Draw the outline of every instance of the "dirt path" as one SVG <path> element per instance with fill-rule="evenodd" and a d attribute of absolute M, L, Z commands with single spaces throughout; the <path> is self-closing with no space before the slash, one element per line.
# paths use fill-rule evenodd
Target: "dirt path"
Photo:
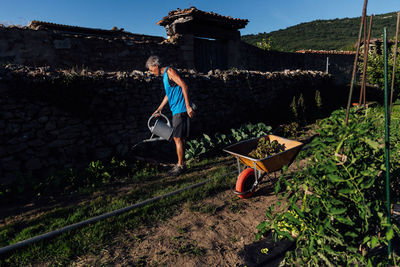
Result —
<path fill-rule="evenodd" d="M 271 254 L 275 248 L 275 254 L 284 247 L 289 247 L 288 243 L 276 248 L 271 239 L 259 243 L 255 243 L 256 226 L 265 219 L 265 210 L 279 199 L 273 194 L 275 178 L 264 181 L 250 199 L 239 199 L 230 189 L 192 205 L 186 204 L 179 208 L 171 218 L 164 222 L 158 222 L 156 226 L 150 227 L 143 227 L 134 231 L 127 231 L 115 237 L 111 243 L 96 255 L 84 255 L 74 262 L 72 266 L 97 266 L 102 265 L 125 266 L 266 266 L 279 266 L 280 258 L 270 261 L 266 265 L 253 264 L 265 256 L 259 251 L 265 247 L 269 247 Z M 298 170 L 295 162 L 289 167 L 289 172 Z M 306 164 L 306 160 L 301 160 L 299 164 L 300 169 Z"/>
<path fill-rule="evenodd" d="M 116 235 L 109 243 L 94 254 L 83 255 L 71 263 L 71 266 L 202 266 L 257 266 L 253 263 L 266 256 L 260 253 L 262 248 L 268 247 L 271 253 L 279 250 L 270 239 L 255 244 L 256 226 L 265 219 L 265 210 L 279 199 L 273 193 L 275 178 L 265 179 L 250 199 L 240 199 L 229 189 L 195 203 L 181 205 L 168 220 L 156 222 L 155 226 L 144 226 L 131 231 L 125 231 Z M 27 215 L 32 215 L 32 210 L 39 211 L 35 208 L 24 213 L 25 216 L 15 216 L 12 220 L 21 220 Z M 294 172 L 297 168 L 297 164 L 293 163 L 288 170 Z M 267 266 L 278 266 L 279 258 L 271 265 L 271 260 Z M 200 174 L 201 170 L 193 169 L 194 173 Z M 300 161 L 300 167 L 304 166 L 305 160 Z M 224 162 L 223 158 L 219 163 Z"/>
<path fill-rule="evenodd" d="M 125 232 L 115 237 L 111 243 L 96 255 L 84 255 L 74 262 L 72 266 L 98 266 L 102 264 L 110 264 L 116 266 L 241 266 L 246 264 L 239 255 L 246 245 L 253 244 L 257 225 L 264 219 L 266 208 L 277 201 L 273 193 L 273 184 L 268 182 L 263 184 L 252 198 L 243 200 L 234 195 L 230 190 L 220 193 L 215 196 L 192 205 L 186 204 L 179 209 L 172 218 L 164 222 L 160 222 L 154 227 L 144 227 L 132 232 Z"/>

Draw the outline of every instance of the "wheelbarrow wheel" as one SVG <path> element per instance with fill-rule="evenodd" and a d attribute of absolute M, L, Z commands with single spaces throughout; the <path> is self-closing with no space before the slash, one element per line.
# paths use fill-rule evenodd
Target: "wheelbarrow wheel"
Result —
<path fill-rule="evenodd" d="M 251 168 L 247 168 L 240 173 L 237 180 L 235 190 L 240 193 L 245 192 L 251 190 L 255 181 L 255 178 L 254 169 Z M 246 194 L 238 194 L 239 197 L 243 199 L 248 198 L 253 195 L 254 191 L 252 191 Z"/>

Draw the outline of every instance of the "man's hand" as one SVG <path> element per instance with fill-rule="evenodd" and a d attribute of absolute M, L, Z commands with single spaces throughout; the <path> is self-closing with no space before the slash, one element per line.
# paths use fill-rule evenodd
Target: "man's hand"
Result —
<path fill-rule="evenodd" d="M 155 116 L 155 117 L 159 117 L 161 113 L 161 112 L 162 111 L 157 109 L 155 112 L 153 112 L 152 116 L 156 115 Z"/>
<path fill-rule="evenodd" d="M 192 107 L 189 106 L 187 109 L 187 113 L 190 118 L 193 118 L 194 114 L 194 109 L 193 111 Z"/>

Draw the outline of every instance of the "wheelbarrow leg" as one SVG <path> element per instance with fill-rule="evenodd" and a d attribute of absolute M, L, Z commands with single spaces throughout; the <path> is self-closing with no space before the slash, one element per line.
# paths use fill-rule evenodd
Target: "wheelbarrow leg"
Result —
<path fill-rule="evenodd" d="M 253 166 L 254 169 L 255 181 L 252 188 L 252 191 L 254 191 L 258 185 L 259 181 L 258 180 L 261 175 L 260 176 L 259 172 L 256 167 L 256 163 L 254 160 L 253 164 L 254 168 Z"/>
<path fill-rule="evenodd" d="M 239 176 L 241 172 L 241 169 L 239 157 L 236 157 L 237 161 L 238 173 Z"/>

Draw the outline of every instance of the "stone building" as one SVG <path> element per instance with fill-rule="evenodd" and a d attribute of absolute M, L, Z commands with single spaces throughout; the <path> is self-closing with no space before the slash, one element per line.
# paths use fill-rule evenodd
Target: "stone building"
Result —
<path fill-rule="evenodd" d="M 183 10 L 179 9 L 169 12 L 170 13 L 156 24 L 158 24 L 165 27 L 169 41 L 176 43 L 182 51 L 182 56 L 187 67 L 195 69 L 201 72 L 206 72 L 212 69 L 228 69 L 233 67 L 237 67 L 240 53 L 240 34 L 239 30 L 245 27 L 249 21 L 246 19 L 233 18 L 229 16 L 224 16 L 211 12 L 207 12 L 199 10 L 194 7 Z"/>
<path fill-rule="evenodd" d="M 383 39 L 379 38 L 374 38 L 370 40 L 369 47 L 369 51 L 376 54 L 381 55 L 383 54 Z M 391 49 L 395 42 L 392 40 L 388 40 L 387 43 L 388 51 L 390 54 Z M 360 45 L 360 51 L 364 51 L 364 42 L 365 41 L 361 40 Z M 358 45 L 356 44 L 353 46 L 355 47 Z"/>

